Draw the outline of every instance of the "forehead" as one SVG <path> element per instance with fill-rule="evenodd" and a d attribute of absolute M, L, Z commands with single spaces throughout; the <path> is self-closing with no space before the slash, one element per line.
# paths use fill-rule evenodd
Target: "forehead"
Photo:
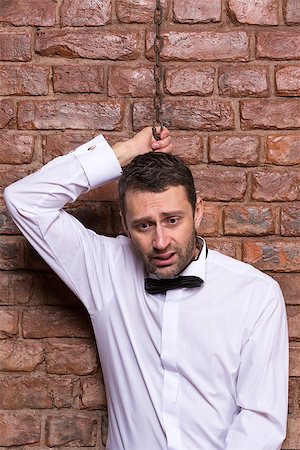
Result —
<path fill-rule="evenodd" d="M 179 211 L 185 212 L 188 208 L 192 209 L 187 196 L 184 186 L 179 185 L 177 186 L 172 186 L 161 192 L 156 192 L 136 190 L 129 189 L 125 195 L 125 201 L 126 215 L 142 217 L 145 216 L 149 216 L 153 214 L 167 214 L 168 212 Z"/>

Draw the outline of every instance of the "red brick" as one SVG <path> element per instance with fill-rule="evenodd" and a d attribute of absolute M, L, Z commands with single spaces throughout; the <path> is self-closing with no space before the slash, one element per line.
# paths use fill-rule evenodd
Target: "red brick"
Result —
<path fill-rule="evenodd" d="M 11 299 L 12 299 L 12 304 L 33 305 L 43 305 L 45 304 L 49 294 L 46 288 L 50 289 L 46 282 L 47 278 L 46 273 L 40 274 L 36 273 L 29 273 L 25 272 L 21 273 L 10 274 L 10 278 L 9 283 Z M 55 290 L 55 285 L 51 284 L 51 289 Z M 64 306 L 67 304 L 65 302 Z"/>
<path fill-rule="evenodd" d="M 61 305 L 76 308 L 80 303 L 76 297 L 54 273 L 47 275 L 46 273 L 40 274 L 36 273 L 6 272 L 0 272 L 0 304 L 3 305 Z"/>
<path fill-rule="evenodd" d="M 257 32 L 257 42 L 256 55 L 258 58 L 279 59 L 300 59 L 300 32 L 296 30 L 284 30 L 282 31 L 276 30 L 272 31 L 266 32 Z"/>
<path fill-rule="evenodd" d="M 132 68 L 131 67 L 120 67 L 113 67 L 109 69 L 108 80 L 108 96 L 118 96 L 145 97 L 153 95 L 154 89 L 155 84 L 153 78 L 153 71 L 151 68 L 141 67 Z"/>
<path fill-rule="evenodd" d="M 193 174 L 194 176 L 196 189 L 201 197 L 206 200 L 221 201 L 240 200 L 244 197 L 246 190 L 246 185 L 247 181 L 246 176 L 246 172 L 242 170 L 236 170 L 213 167 L 208 167 L 205 169 L 192 169 Z"/>
<path fill-rule="evenodd" d="M 60 12 L 62 26 L 99 26 L 104 25 L 110 23 L 111 19 L 111 0 L 92 1 L 88 0 L 64 0 Z"/>
<path fill-rule="evenodd" d="M 291 201 L 299 199 L 299 174 L 295 171 L 277 171 L 264 169 L 266 170 L 260 170 L 253 175 L 253 192 L 252 196 L 255 200 L 272 201 Z"/>
<path fill-rule="evenodd" d="M 246 32 L 242 31 L 235 31 L 221 32 L 217 31 L 189 32 L 171 31 L 163 34 L 164 44 L 161 56 L 163 60 L 195 61 L 216 61 L 220 60 L 239 61 L 248 61 L 249 57 L 249 38 Z M 146 42 L 147 50 L 147 57 L 153 58 L 153 44 L 154 40 L 153 33 L 148 33 Z"/>
<path fill-rule="evenodd" d="M 205 203 L 204 204 L 204 212 L 202 220 L 199 226 L 199 234 L 205 236 L 212 236 L 220 234 L 221 220 L 221 207 Z"/>
<path fill-rule="evenodd" d="M 288 306 L 287 309 L 288 324 L 289 334 L 289 338 L 292 340 L 299 340 L 300 338 L 300 308 L 297 304 L 297 306 Z"/>
<path fill-rule="evenodd" d="M 92 334 L 87 314 L 83 309 L 75 310 L 71 310 L 67 308 L 41 308 L 39 309 L 23 311 L 23 337 L 28 338 L 67 337 L 90 337 Z"/>
<path fill-rule="evenodd" d="M 219 70 L 219 79 L 218 81 L 220 93 L 222 95 L 233 97 L 253 96 L 258 97 L 267 96 L 269 92 L 268 81 L 268 68 L 261 66 L 249 66 L 236 65 L 232 66 L 221 66 Z"/>
<path fill-rule="evenodd" d="M 34 147 L 34 137 L 30 135 L 20 134 L 11 134 L 2 132 L 0 135 L 0 164 L 22 164 L 31 163 L 32 159 Z"/>
<path fill-rule="evenodd" d="M 298 388 L 298 399 L 297 397 L 298 409 L 300 406 L 300 391 Z M 298 382 L 298 379 L 297 380 Z"/>
<path fill-rule="evenodd" d="M 3 305 L 7 305 L 11 303 L 10 292 L 10 274 L 11 273 L 7 272 L 0 271 L 0 304 Z"/>
<path fill-rule="evenodd" d="M 283 271 L 287 272 L 300 270 L 300 249 L 296 242 L 281 240 L 269 240 L 265 241 L 245 241 L 243 244 L 243 259 L 244 261 L 254 265 L 260 270 Z"/>
<path fill-rule="evenodd" d="M 116 133 L 104 132 L 103 135 L 107 141 L 111 146 L 119 142 L 127 140 L 134 136 L 135 133 L 129 130 L 129 129 L 125 129 L 120 133 Z"/>
<path fill-rule="evenodd" d="M 22 248 L 23 250 L 24 259 L 23 268 L 27 270 L 46 271 L 46 272 L 50 270 L 49 266 L 27 240 L 24 240 Z"/>
<path fill-rule="evenodd" d="M 57 344 L 53 343 L 48 345 L 47 350 L 46 364 L 48 373 L 64 375 L 65 374 L 88 375 L 98 371 L 97 354 L 95 347 L 92 342 L 84 342 L 80 341 L 75 343 L 62 343 L 58 342 Z"/>
<path fill-rule="evenodd" d="M 242 129 L 247 130 L 260 128 L 263 129 L 287 129 L 298 128 L 300 125 L 300 99 L 291 99 L 259 100 L 254 99 L 252 100 L 245 100 L 241 101 L 241 123 Z"/>
<path fill-rule="evenodd" d="M 18 122 L 19 128 L 28 129 L 90 129 L 119 130 L 122 124 L 123 114 L 123 106 L 121 102 L 112 100 L 108 101 L 70 101 L 66 100 L 38 101 L 20 101 L 18 113 Z"/>
<path fill-rule="evenodd" d="M 292 96 L 300 96 L 300 66 L 286 66 L 284 67 L 277 67 L 275 74 L 276 90 L 279 95 Z"/>
<path fill-rule="evenodd" d="M 156 0 L 145 0 L 141 1 L 131 0 L 118 0 L 116 3 L 116 9 L 118 18 L 120 22 L 131 23 L 140 23 L 153 22 L 154 11 L 156 6 Z M 168 0 L 162 0 L 161 3 L 164 13 L 165 18 Z"/>
<path fill-rule="evenodd" d="M 106 406 L 106 401 L 105 388 L 102 380 L 100 378 L 98 373 L 96 376 L 84 378 L 81 382 L 81 386 L 82 392 L 81 396 L 82 406 L 89 409 L 97 409 L 102 408 Z"/>
<path fill-rule="evenodd" d="M 7 168 L 3 167 L 4 166 L 0 167 L 0 188 L 3 189 L 5 188 L 14 182 L 22 178 L 30 173 L 33 169 L 30 167 L 25 167 L 27 168 L 17 166 L 12 170 L 7 170 Z"/>
<path fill-rule="evenodd" d="M 106 235 L 112 234 L 112 226 L 110 216 L 110 207 L 103 203 L 94 202 L 90 203 L 85 202 L 83 205 L 68 208 L 67 211 L 77 218 L 87 228 L 91 229 L 99 234 Z"/>
<path fill-rule="evenodd" d="M 38 373 L 36 376 L 4 376 L 0 378 L 0 407 L 4 409 L 21 409 L 25 408 L 36 409 L 49 409 L 53 407 L 57 408 L 70 407 L 73 405 L 73 400 L 75 396 L 76 388 L 75 389 L 76 382 L 69 378 L 44 376 Z"/>
<path fill-rule="evenodd" d="M 19 317 L 18 311 L 14 310 L 1 309 L 0 320 L 0 339 L 3 339 L 15 336 L 18 333 Z"/>
<path fill-rule="evenodd" d="M 211 162 L 228 165 L 241 165 L 248 166 L 257 165 L 259 158 L 260 140 L 258 136 L 251 135 L 246 136 L 236 135 L 216 136 L 211 136 L 209 142 L 209 161 Z"/>
<path fill-rule="evenodd" d="M 43 274 L 42 281 L 42 292 L 41 296 L 43 299 L 43 304 L 55 306 L 60 305 L 70 308 L 77 308 L 80 303 L 79 299 L 73 293 L 63 282 L 57 275 L 52 272 L 46 275 Z"/>
<path fill-rule="evenodd" d="M 73 415 L 60 413 L 59 416 L 48 416 L 46 422 L 46 445 L 51 447 L 64 446 L 80 447 L 85 446 L 95 446 L 97 433 L 97 420 L 89 416 L 85 416 L 77 414 L 74 411 Z"/>
<path fill-rule="evenodd" d="M 227 240 L 225 241 L 221 239 L 212 239 L 208 238 L 207 240 L 206 238 L 207 244 L 209 249 L 215 250 L 221 253 L 231 257 L 236 258 L 238 257 L 239 245 L 239 243 L 234 242 L 230 242 Z"/>
<path fill-rule="evenodd" d="M 49 68 L 40 66 L 18 66 L 2 65 L 0 68 L 0 95 L 46 95 L 48 92 L 48 88 Z"/>
<path fill-rule="evenodd" d="M 203 143 L 202 138 L 197 135 L 186 134 L 176 135 L 172 134 L 173 146 L 172 154 L 179 156 L 184 160 L 186 164 L 195 165 L 193 164 L 198 164 L 202 161 L 203 157 Z"/>
<path fill-rule="evenodd" d="M 19 446 L 28 444 L 32 444 L 39 443 L 41 435 L 41 417 L 39 417 L 35 414 L 25 412 L 21 412 L 13 413 L 4 411 L 6 412 L 0 412 L 0 445 L 6 448 L 14 445 Z"/>
<path fill-rule="evenodd" d="M 261 25 L 278 25 L 278 0 L 261 0 L 253 2 L 249 2 L 249 0 L 229 0 L 228 6 L 230 14 L 240 23 Z"/>
<path fill-rule="evenodd" d="M 300 448 L 300 424 L 299 417 L 289 417 L 288 423 L 287 426 L 287 437 L 283 444 L 282 450 L 283 449 L 289 449 L 296 450 Z"/>
<path fill-rule="evenodd" d="M 271 274 L 272 277 L 275 278 L 280 285 L 286 302 L 288 304 L 300 304 L 300 274 L 294 273 L 287 273 L 281 274 Z M 300 367 L 299 370 L 300 372 Z"/>
<path fill-rule="evenodd" d="M 285 20 L 287 24 L 299 24 L 300 22 L 300 11 L 299 4 L 298 0 L 285 0 L 284 3 L 285 9 L 284 7 L 284 12 Z"/>
<path fill-rule="evenodd" d="M 37 53 L 43 56 L 58 56 L 72 58 L 77 58 L 79 57 L 93 59 L 128 60 L 137 58 L 140 54 L 141 43 L 139 34 L 136 32 L 101 31 L 69 30 L 61 30 L 59 31 L 45 31 L 37 33 L 35 49 Z"/>
<path fill-rule="evenodd" d="M 266 153 L 266 162 L 268 163 L 282 165 L 294 165 L 300 164 L 300 136 L 295 134 L 291 134 L 287 135 L 271 135 L 267 137 L 265 149 Z"/>
<path fill-rule="evenodd" d="M 71 93 L 103 93 L 104 89 L 104 71 L 103 67 L 92 65 L 79 64 L 81 65 L 75 65 L 53 66 L 53 84 L 54 92 Z"/>
<path fill-rule="evenodd" d="M 0 100 L 0 128 L 3 128 L 8 127 L 12 124 L 15 119 L 15 104 L 12 100 L 8 99 L 2 99 L 4 100 Z M 0 44 L 0 49 L 1 47 L 1 42 Z"/>
<path fill-rule="evenodd" d="M 0 239 L 0 270 L 14 270 L 19 269 L 23 267 L 22 249 L 22 245 L 23 239 L 19 237 L 1 236 Z"/>
<path fill-rule="evenodd" d="M 28 32 L 10 32 L 2 31 L 0 34 L 0 61 L 31 61 L 31 34 Z M 11 3 L 7 2 L 8 6 Z"/>
<path fill-rule="evenodd" d="M 300 377 L 300 344 L 295 342 L 291 342 L 290 345 L 290 376 L 299 377 Z"/>
<path fill-rule="evenodd" d="M 118 183 L 116 182 L 111 182 L 113 183 L 106 184 L 106 185 L 96 189 L 94 189 L 83 195 L 82 195 L 81 199 L 83 200 L 90 201 L 106 201 L 113 202 L 118 200 L 118 187 L 117 189 Z"/>
<path fill-rule="evenodd" d="M 167 69 L 165 73 L 165 88 L 166 92 L 172 95 L 209 95 L 213 93 L 214 85 L 214 80 L 215 70 L 210 67 L 195 67 L 191 66 L 188 68 L 181 68 Z"/>
<path fill-rule="evenodd" d="M 107 414 L 102 414 L 101 421 L 101 436 L 103 445 L 106 446 L 107 442 L 108 432 L 108 418 Z"/>
<path fill-rule="evenodd" d="M 28 0 L 25 2 L 22 0 L 12 0 L 14 1 L 4 2 L 1 3 L 0 18 L 0 22 L 2 22 L 18 26 L 51 26 L 55 25 L 55 18 L 56 0 L 44 0 L 41 2 L 38 0 Z"/>
<path fill-rule="evenodd" d="M 298 383 L 296 379 L 292 378 L 290 378 L 289 381 L 289 385 L 288 392 L 289 390 L 288 407 L 288 414 L 292 414 L 297 409 L 296 399 L 297 401 L 298 387 Z"/>
<path fill-rule="evenodd" d="M 55 158 L 66 154 L 93 138 L 93 133 L 90 132 L 89 134 L 85 133 L 84 134 L 74 133 L 70 134 L 64 133 L 44 135 L 42 144 L 43 150 L 43 160 L 44 164 Z"/>
<path fill-rule="evenodd" d="M 0 370 L 4 372 L 10 371 L 11 372 L 31 372 L 35 370 L 39 365 L 43 363 L 44 357 L 44 346 L 42 343 L 34 341 L 16 341 L 9 340 L 5 341 L 0 341 Z"/>
<path fill-rule="evenodd" d="M 168 128 L 182 130 L 217 131 L 230 129 L 234 129 L 234 112 L 231 103 L 227 101 L 212 100 L 204 99 L 183 99 L 185 100 L 165 101 L 163 105 L 163 117 L 165 124 Z M 133 106 L 133 124 L 134 130 L 138 130 L 152 123 L 153 119 L 153 106 L 152 102 L 136 102 Z"/>
<path fill-rule="evenodd" d="M 0 212 L 0 234 L 9 234 L 7 235 L 14 234 L 20 234 L 19 230 L 18 229 L 14 223 L 12 219 L 5 206 L 2 206 L 2 202 L 1 201 Z"/>
<path fill-rule="evenodd" d="M 225 235 L 243 235 L 247 236 L 252 235 L 266 235 L 275 233 L 275 209 L 267 206 L 245 205 L 236 205 L 234 206 L 226 206 L 224 213 L 224 229 Z"/>
<path fill-rule="evenodd" d="M 36 274 L 28 274 L 5 272 L 0 272 L 0 305 L 18 305 L 27 304 L 31 303 L 36 304 L 38 298 L 42 298 L 41 286 L 40 277 Z"/>
<path fill-rule="evenodd" d="M 174 14 L 174 19 L 176 22 L 187 23 L 200 23 L 217 22 L 221 20 L 221 16 L 222 8 L 221 0 L 210 0 L 209 2 L 206 0 L 186 0 L 184 3 L 180 0 L 174 0 L 173 12 Z"/>
<path fill-rule="evenodd" d="M 295 205 L 291 205 L 283 206 L 281 209 L 281 234 L 285 236 L 300 236 L 300 209 L 298 205 L 294 204 Z"/>

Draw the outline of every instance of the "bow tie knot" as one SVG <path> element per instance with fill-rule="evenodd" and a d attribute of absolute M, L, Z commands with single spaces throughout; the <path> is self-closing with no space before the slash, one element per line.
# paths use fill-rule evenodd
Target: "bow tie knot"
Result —
<path fill-rule="evenodd" d="M 193 288 L 202 286 L 203 280 L 196 276 L 179 276 L 175 278 L 166 279 L 162 279 L 146 278 L 145 281 L 145 289 L 147 293 L 151 294 L 155 294 L 164 293 L 169 290 L 181 288 Z"/>

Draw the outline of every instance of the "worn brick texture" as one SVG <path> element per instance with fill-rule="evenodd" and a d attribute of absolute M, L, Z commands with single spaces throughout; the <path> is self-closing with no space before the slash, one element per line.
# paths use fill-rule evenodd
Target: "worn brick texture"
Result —
<path fill-rule="evenodd" d="M 161 54 L 163 69 L 163 105 L 164 123 L 173 131 L 174 153 L 181 156 L 192 169 L 199 194 L 205 201 L 205 214 L 198 232 L 206 237 L 209 246 L 253 265 L 275 278 L 282 287 L 287 307 L 290 335 L 290 384 L 288 434 L 283 449 L 300 450 L 300 104 L 300 0 L 163 0 L 164 16 L 162 30 L 164 47 Z M 57 156 L 65 154 L 99 133 L 103 133 L 110 143 L 125 139 L 153 121 L 154 8 L 156 0 L 12 0 L 0 2 L 0 189 L 37 169 Z M 105 449 L 107 430 L 106 397 L 90 320 L 78 301 L 41 260 L 13 224 L 0 197 L 0 448 L 44 450 L 48 448 L 86 448 Z M 118 212 L 116 182 L 85 195 L 67 210 L 96 232 L 114 236 L 122 230 Z"/>

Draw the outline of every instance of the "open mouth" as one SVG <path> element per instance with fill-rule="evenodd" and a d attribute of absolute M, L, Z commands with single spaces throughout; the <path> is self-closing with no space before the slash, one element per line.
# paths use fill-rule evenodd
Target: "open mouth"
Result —
<path fill-rule="evenodd" d="M 158 255 L 152 258 L 152 262 L 157 266 L 162 267 L 170 265 L 174 263 L 176 257 L 176 253 L 168 253 L 166 254 Z"/>

